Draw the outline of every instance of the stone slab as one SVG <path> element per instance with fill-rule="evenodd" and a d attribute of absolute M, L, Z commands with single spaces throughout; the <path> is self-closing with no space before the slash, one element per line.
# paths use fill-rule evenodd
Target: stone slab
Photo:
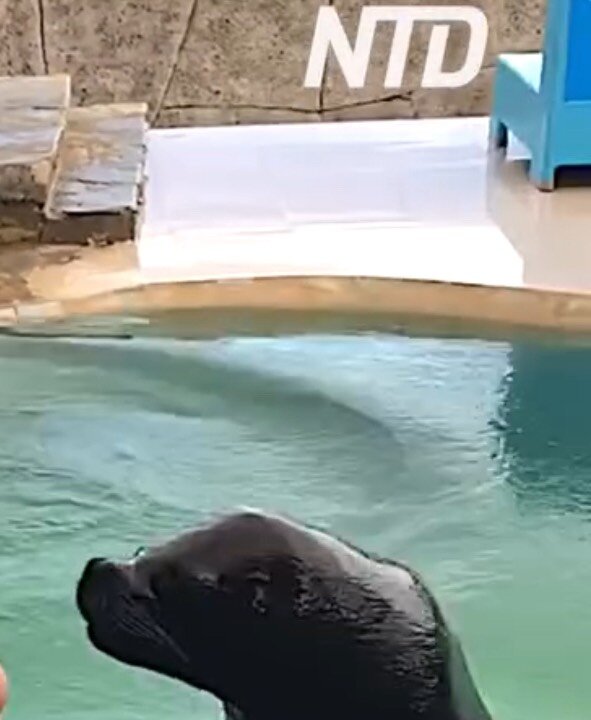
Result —
<path fill-rule="evenodd" d="M 0 107 L 3 111 L 28 109 L 37 110 L 64 110 L 69 106 L 71 90 L 69 76 L 65 74 L 58 74 L 47 76 L 16 76 L 0 77 Z"/>
<path fill-rule="evenodd" d="M 129 209 L 115 213 L 111 212 L 98 212 L 75 216 L 70 215 L 47 221 L 43 227 L 41 238 L 43 243 L 54 244 L 68 244 L 101 246 L 135 239 L 138 222 L 137 215 Z"/>
<path fill-rule="evenodd" d="M 40 237 L 43 205 L 46 201 L 65 122 L 65 114 L 70 98 L 70 81 L 66 75 L 49 76 L 17 76 L 0 78 L 0 244 L 9 244 L 26 241 L 37 241 Z"/>
<path fill-rule="evenodd" d="M 57 76 L 0 78 L 0 200 L 30 202 L 43 204 L 46 199 L 57 152 L 65 121 L 65 113 L 70 97 L 70 81 L 66 75 Z"/>
<path fill-rule="evenodd" d="M 112 242 L 133 239 L 138 215 L 141 210 L 145 160 L 148 106 L 143 103 L 100 105 L 71 109 L 67 115 L 67 122 L 54 180 L 45 209 L 46 222 L 42 237 L 45 242 L 89 243 L 96 242 Z"/>

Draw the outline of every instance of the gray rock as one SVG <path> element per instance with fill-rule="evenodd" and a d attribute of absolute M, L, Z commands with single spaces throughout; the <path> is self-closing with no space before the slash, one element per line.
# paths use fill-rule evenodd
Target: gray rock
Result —
<path fill-rule="evenodd" d="M 65 111 L 69 102 L 70 86 L 68 76 L 0 78 L 0 200 L 45 203 L 56 154 L 65 123 Z"/>
<path fill-rule="evenodd" d="M 20 76 L 0 79 L 0 243 L 4 244 L 38 239 L 42 220 L 42 207 L 46 201 L 65 122 L 65 115 L 70 95 L 70 84 L 67 75 L 33 77 Z"/>
<path fill-rule="evenodd" d="M 67 115 L 67 123 L 53 182 L 45 209 L 46 221 L 43 233 L 43 242 L 87 243 L 112 242 L 134 239 L 137 218 L 141 210 L 148 108 L 145 103 L 89 106 L 71 109 Z"/>

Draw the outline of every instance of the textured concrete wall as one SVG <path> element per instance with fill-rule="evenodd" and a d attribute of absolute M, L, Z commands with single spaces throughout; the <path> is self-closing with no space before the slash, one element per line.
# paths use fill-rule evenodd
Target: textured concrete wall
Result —
<path fill-rule="evenodd" d="M 302 88 L 318 7 L 329 0 L 0 0 L 0 74 L 71 73 L 74 99 L 81 104 L 118 101 L 149 101 L 153 123 L 163 126 L 197 124 L 284 121 L 311 121 L 326 119 L 382 118 L 480 114 L 488 112 L 494 54 L 503 49 L 534 49 L 540 45 L 545 0 L 465 0 L 487 12 L 490 25 L 490 42 L 481 75 L 465 88 L 453 90 L 425 90 L 418 87 L 429 29 L 423 27 L 415 36 L 404 87 L 398 92 L 384 91 L 383 80 L 391 33 L 379 31 L 366 87 L 361 90 L 348 90 L 337 67 L 328 70 L 323 87 L 319 91 Z M 332 0 L 352 38 L 362 4 L 403 4 L 398 0 Z M 460 27 L 453 31 L 447 61 L 448 70 L 461 65 L 465 39 Z M 457 4 L 434 0 L 425 0 L 425 4 Z"/>

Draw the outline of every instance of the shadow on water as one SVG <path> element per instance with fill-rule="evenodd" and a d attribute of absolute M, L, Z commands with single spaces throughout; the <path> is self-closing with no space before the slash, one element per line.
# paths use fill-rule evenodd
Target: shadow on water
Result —
<path fill-rule="evenodd" d="M 69 397 L 107 405 L 110 412 L 138 411 L 147 415 L 167 415 L 210 423 L 228 422 L 248 435 L 249 443 L 268 444 L 270 452 L 279 453 L 278 447 L 288 450 L 292 457 L 318 469 L 317 483 L 329 481 L 325 491 L 332 492 L 336 481 L 362 490 L 377 502 L 392 495 L 392 482 L 416 484 L 405 465 L 405 448 L 415 446 L 418 437 L 428 448 L 446 445 L 445 430 L 420 421 L 420 416 L 397 418 L 395 407 L 390 416 L 382 416 L 360 391 L 332 390 L 330 378 L 319 378 L 305 368 L 305 360 L 286 350 L 284 369 L 264 363 L 265 350 L 258 346 L 252 358 L 233 356 L 224 340 L 205 344 L 168 341 L 58 341 L 50 339 L 12 338 L 2 341 L 2 357 L 35 364 L 34 375 L 44 388 L 51 385 L 51 403 L 64 403 Z M 23 383 L 15 391 L 22 406 Z M 364 378 L 357 384 L 366 386 L 371 378 Z M 28 411 L 36 412 L 34 401 Z"/>
<path fill-rule="evenodd" d="M 401 345 L 378 347 L 380 377 L 391 373 L 392 380 L 386 385 L 387 402 L 380 406 L 362 394 L 371 384 L 372 365 L 363 360 L 368 377 L 357 383 L 341 360 L 348 347 L 341 342 L 334 363 L 341 363 L 333 376 L 321 377 L 327 368 L 309 367 L 301 345 L 284 347 L 285 365 L 268 363 L 265 345 L 253 345 L 253 354 L 226 352 L 231 343 L 133 340 L 131 342 L 2 338 L 2 357 L 36 364 L 35 373 L 51 382 L 53 399 L 72 395 L 106 403 L 110 409 L 161 414 L 213 422 L 228 422 L 247 433 L 250 442 L 288 447 L 291 459 L 306 458 L 310 468 L 321 469 L 314 481 L 332 491 L 336 482 L 362 489 L 365 496 L 379 502 L 392 496 L 393 488 L 421 492 L 416 459 L 427 452 L 456 451 L 446 425 L 434 422 L 429 404 L 409 413 L 408 407 L 415 409 L 402 375 L 402 366 L 420 357 L 420 350 L 411 358 L 398 357 Z M 591 513 L 591 349 L 588 345 L 533 340 L 516 340 L 509 346 L 508 371 L 497 396 L 498 410 L 489 427 L 496 445 L 496 464 L 522 506 Z M 461 385 L 460 366 L 469 360 L 473 351 L 469 342 L 459 361 L 451 355 L 436 355 L 446 373 L 446 386 L 453 380 Z M 441 391 L 433 381 L 433 366 L 419 371 L 425 372 L 435 399 Z M 397 399 L 406 393 L 406 406 L 397 406 Z M 405 464 L 411 447 L 414 466 Z M 430 463 L 430 473 L 440 469 L 437 463 Z M 493 345 L 493 354 L 499 354 L 499 345 Z M 4 392 L 11 392 L 5 381 Z"/>
<path fill-rule="evenodd" d="M 492 424 L 498 443 L 498 459 L 500 467 L 521 505 L 529 510 L 539 507 L 546 510 L 571 511 L 591 515 L 591 348 L 571 345 L 514 344 L 509 359 L 511 369 L 504 380 L 498 415 Z"/>

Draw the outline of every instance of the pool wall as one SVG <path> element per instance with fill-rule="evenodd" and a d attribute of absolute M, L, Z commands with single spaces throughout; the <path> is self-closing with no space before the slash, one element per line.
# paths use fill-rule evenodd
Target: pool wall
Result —
<path fill-rule="evenodd" d="M 591 295 L 585 293 L 553 292 L 531 288 L 506 288 L 450 283 L 363 277 L 317 276 L 287 276 L 177 282 L 148 282 L 133 265 L 134 246 L 118 247 L 104 250 L 77 251 L 76 257 L 64 261 L 63 252 L 41 266 L 34 263 L 22 277 L 20 283 L 4 281 L 5 298 L 13 291 L 14 298 L 0 307 L 0 324 L 5 326 L 61 320 L 83 316 L 117 316 L 150 314 L 158 311 L 195 309 L 301 311 L 368 314 L 378 317 L 410 317 L 550 330 L 588 334 L 591 330 Z M 0 277 L 0 295 L 3 284 Z"/>

